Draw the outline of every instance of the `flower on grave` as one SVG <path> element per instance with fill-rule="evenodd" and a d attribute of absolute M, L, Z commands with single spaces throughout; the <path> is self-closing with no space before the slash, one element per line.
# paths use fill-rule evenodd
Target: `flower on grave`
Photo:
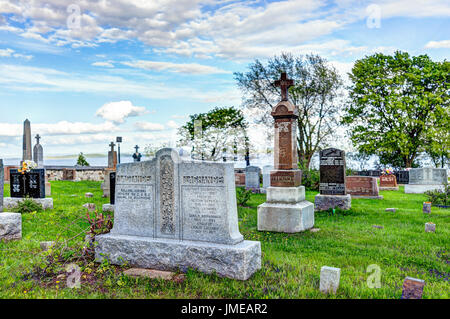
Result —
<path fill-rule="evenodd" d="M 23 161 L 22 166 L 22 168 L 18 169 L 18 172 L 23 174 L 27 173 L 36 168 L 37 168 L 38 165 L 33 161 L 27 160 L 28 161 Z"/>
<path fill-rule="evenodd" d="M 384 170 L 383 168 L 382 175 L 392 175 L 394 172 L 392 168 L 385 168 Z"/>

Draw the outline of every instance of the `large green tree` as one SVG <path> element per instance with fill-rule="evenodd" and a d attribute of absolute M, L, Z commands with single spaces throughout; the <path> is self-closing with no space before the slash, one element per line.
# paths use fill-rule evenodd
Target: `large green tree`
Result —
<path fill-rule="evenodd" d="M 215 161 L 221 159 L 224 150 L 228 153 L 243 154 L 249 147 L 248 139 L 246 130 L 248 125 L 243 115 L 242 111 L 232 107 L 218 107 L 206 113 L 203 113 L 191 115 L 189 121 L 178 130 L 179 139 L 178 146 L 190 146 L 192 149 L 192 154 L 194 158 Z"/>
<path fill-rule="evenodd" d="M 350 101 L 346 108 L 342 122 L 350 126 L 351 140 L 359 152 L 366 154 L 375 154 L 379 156 L 382 164 L 388 164 L 398 167 L 412 167 L 419 153 L 426 150 L 425 144 L 431 140 L 435 141 L 436 134 L 433 133 L 433 128 L 441 128 L 449 123 L 448 118 L 450 79 L 450 63 L 446 61 L 440 62 L 432 61 L 428 55 L 411 56 L 407 53 L 397 51 L 392 56 L 379 53 L 357 60 L 349 76 L 352 82 L 349 90 Z"/>
<path fill-rule="evenodd" d="M 295 85 L 289 89 L 290 100 L 297 106 L 299 111 L 297 145 L 298 143 L 298 157 L 302 167 L 308 168 L 312 157 L 319 149 L 328 145 L 329 139 L 335 132 L 335 128 L 338 124 L 338 115 L 342 105 L 339 98 L 342 93 L 342 79 L 334 67 L 329 64 L 327 60 L 317 55 L 295 56 L 289 53 L 284 53 L 273 57 L 265 64 L 258 60 L 250 64 L 246 73 L 238 72 L 234 73 L 238 86 L 244 94 L 244 107 L 253 111 L 255 122 L 266 124 L 271 133 L 273 129 L 273 119 L 270 114 L 272 109 L 280 100 L 280 92 L 278 87 L 274 86 L 274 82 L 280 78 L 281 72 L 286 72 L 288 77 L 295 80 Z"/>

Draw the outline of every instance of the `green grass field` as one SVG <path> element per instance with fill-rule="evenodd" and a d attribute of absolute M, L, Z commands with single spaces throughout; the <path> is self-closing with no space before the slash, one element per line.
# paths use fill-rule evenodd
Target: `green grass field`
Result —
<path fill-rule="evenodd" d="M 52 196 L 54 200 L 54 210 L 23 214 L 23 237 L 21 241 L 0 242 L 0 298 L 357 298 L 401 298 L 403 278 L 409 276 L 426 280 L 423 298 L 449 298 L 450 293 L 449 282 L 450 210 L 433 207 L 430 215 L 422 214 L 423 195 L 404 194 L 401 186 L 399 191 L 383 191 L 384 200 L 353 199 L 351 210 L 346 212 L 321 212 L 315 214 L 315 225 L 320 231 L 288 234 L 257 232 L 256 207 L 265 201 L 265 194 L 253 195 L 245 208 L 239 207 L 239 227 L 245 239 L 262 241 L 262 269 L 247 281 L 243 282 L 200 273 L 190 270 L 186 273 L 186 280 L 181 283 L 158 280 L 129 278 L 121 274 L 121 269 L 105 264 L 99 265 L 84 261 L 79 263 L 82 272 L 81 289 L 67 288 L 63 277 L 49 276 L 38 279 L 33 275 L 36 268 L 43 264 L 45 257 L 39 246 L 41 241 L 57 240 L 61 242 L 68 241 L 68 245 L 81 245 L 84 239 L 83 231 L 88 228 L 88 223 L 82 219 L 86 214 L 83 204 L 89 201 L 94 203 L 100 208 L 109 199 L 101 198 L 100 182 L 52 182 Z M 340 286 L 336 295 L 323 295 L 319 291 L 320 268 L 324 265 L 341 268 Z M 381 273 L 381 288 L 368 288 L 367 279 L 372 273 L 366 271 L 368 266 L 374 264 L 379 265 Z M 436 233 L 425 233 L 424 224 L 429 221 L 436 224 Z M 307 192 L 307 200 L 314 202 L 315 192 Z M 89 200 L 83 197 L 86 192 L 92 192 L 95 196 Z M 64 273 L 63 265 L 56 265 L 56 273 Z M 395 214 L 384 210 L 389 207 L 397 208 Z M 9 190 L 5 189 L 5 196 L 9 196 Z M 381 230 L 373 225 L 384 226 Z"/>

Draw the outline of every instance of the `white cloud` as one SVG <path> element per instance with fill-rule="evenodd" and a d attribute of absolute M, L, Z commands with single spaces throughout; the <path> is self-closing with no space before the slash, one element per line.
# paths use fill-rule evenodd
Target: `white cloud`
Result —
<path fill-rule="evenodd" d="M 137 129 L 141 131 L 160 131 L 165 130 L 165 126 L 164 125 L 159 123 L 143 122 L 137 122 L 134 124 Z"/>
<path fill-rule="evenodd" d="M 179 127 L 179 126 L 175 121 L 171 120 L 169 120 L 166 124 L 166 126 L 172 129 L 175 129 Z"/>
<path fill-rule="evenodd" d="M 434 49 L 439 48 L 450 48 L 450 40 L 443 40 L 441 41 L 429 41 L 425 46 L 425 48 L 430 48 Z"/>
<path fill-rule="evenodd" d="M 134 106 L 131 101 L 120 101 L 118 102 L 111 102 L 104 104 L 101 108 L 97 110 L 96 115 L 97 116 L 101 117 L 106 120 L 111 121 L 115 123 L 125 123 L 126 118 L 139 116 L 148 113 L 148 110 L 144 107 Z"/>
<path fill-rule="evenodd" d="M 115 66 L 110 62 L 93 62 L 95 63 L 90 64 L 94 66 L 105 67 L 113 68 Z"/>
<path fill-rule="evenodd" d="M 30 60 L 34 57 L 31 55 L 26 55 L 19 53 L 15 53 L 15 50 L 8 48 L 4 49 L 0 49 L 0 57 L 7 57 L 22 58 L 26 60 Z"/>
<path fill-rule="evenodd" d="M 189 64 L 180 64 L 168 62 L 164 62 L 143 60 L 137 60 L 139 61 L 127 62 L 122 62 L 122 64 L 132 67 L 137 68 L 146 69 L 144 70 L 162 71 L 166 70 L 171 72 L 193 74 L 210 74 L 227 73 L 231 73 L 228 71 L 222 70 L 218 68 L 210 66 L 193 63 Z"/>

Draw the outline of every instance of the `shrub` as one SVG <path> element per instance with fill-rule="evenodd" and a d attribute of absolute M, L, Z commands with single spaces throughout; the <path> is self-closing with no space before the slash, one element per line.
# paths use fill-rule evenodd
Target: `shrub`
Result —
<path fill-rule="evenodd" d="M 14 210 L 17 212 L 20 213 L 25 213 L 38 212 L 43 210 L 42 205 L 32 200 L 32 199 L 27 198 L 20 202 L 18 202 L 18 207 Z"/>
<path fill-rule="evenodd" d="M 319 189 L 319 185 L 320 175 L 319 170 L 303 170 L 302 177 L 302 184 L 307 190 L 311 190 L 318 191 Z"/>
<path fill-rule="evenodd" d="M 78 157 L 77 161 L 77 165 L 80 166 L 89 166 L 89 164 L 86 159 L 83 153 L 81 152 Z"/>
<path fill-rule="evenodd" d="M 428 201 L 435 205 L 442 205 L 446 206 L 446 205 L 450 204 L 449 198 L 450 194 L 450 189 L 449 185 L 446 185 L 444 189 L 445 190 L 434 190 L 425 192 L 425 195 L 428 199 Z"/>
<path fill-rule="evenodd" d="M 252 191 L 251 190 L 247 190 L 243 187 L 237 187 L 236 192 L 237 201 L 238 205 L 243 206 L 245 206 L 248 201 L 249 200 L 252 193 Z"/>

